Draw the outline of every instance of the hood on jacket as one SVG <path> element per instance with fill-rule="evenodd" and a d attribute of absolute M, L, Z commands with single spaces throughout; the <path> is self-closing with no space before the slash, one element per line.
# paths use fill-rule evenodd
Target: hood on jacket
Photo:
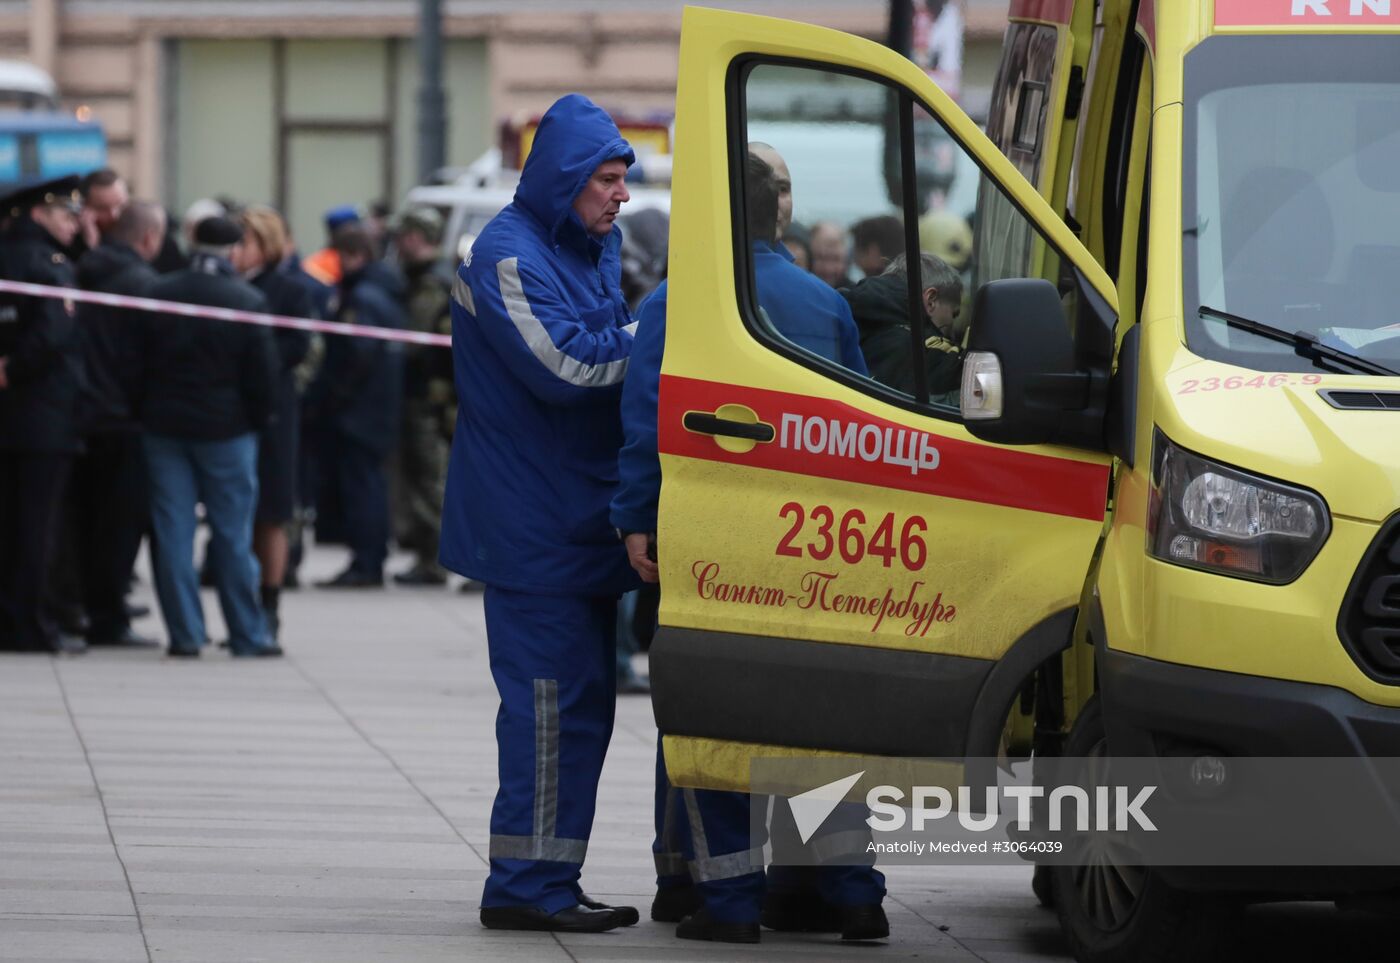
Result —
<path fill-rule="evenodd" d="M 99 289 L 111 278 L 136 264 L 145 263 L 138 253 L 130 246 L 120 242 L 106 241 L 84 254 L 78 261 L 76 266 L 78 285 L 84 289 Z"/>
<path fill-rule="evenodd" d="M 622 158 L 630 166 L 635 160 L 634 152 L 608 114 L 581 94 L 568 94 L 554 103 L 545 114 L 538 127 L 514 199 L 545 226 L 551 238 L 557 239 L 559 228 L 573 215 L 572 204 L 598 166 L 609 160 Z"/>
<path fill-rule="evenodd" d="M 908 278 L 895 275 L 879 275 L 865 278 L 852 287 L 841 289 L 840 293 L 849 303 L 853 316 L 863 336 L 888 327 L 909 325 L 908 302 Z"/>

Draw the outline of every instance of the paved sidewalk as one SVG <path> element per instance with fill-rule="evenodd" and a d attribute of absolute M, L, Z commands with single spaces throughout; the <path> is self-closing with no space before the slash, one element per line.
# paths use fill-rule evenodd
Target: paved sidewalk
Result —
<path fill-rule="evenodd" d="M 599 937 L 487 932 L 476 921 L 495 780 L 492 726 L 497 704 L 486 663 L 480 596 L 426 590 L 347 593 L 305 590 L 284 596 L 284 642 L 291 657 L 277 662 L 237 662 L 212 649 L 200 660 L 170 661 L 155 651 L 96 650 L 81 658 L 0 655 L 0 958 L 53 961 L 418 961 L 478 959 L 547 960 L 801 960 L 917 957 L 926 961 L 1066 960 L 1054 914 L 1035 908 L 1026 868 L 946 869 L 903 867 L 889 871 L 891 942 L 884 948 L 841 947 L 828 937 L 770 934 L 752 949 L 677 942 L 669 926 L 649 922 Z M 652 887 L 649 852 L 654 738 L 649 700 L 623 696 L 583 882 L 593 896 L 647 907 Z M 1306 945 L 1336 947 L 1337 915 L 1323 906 L 1265 916 L 1251 929 L 1275 956 L 1299 960 Z M 315 579 L 338 568 L 340 553 L 316 552 L 306 570 Z M 211 634 L 221 637 L 216 605 L 206 592 Z M 139 628 L 160 633 L 154 617 Z"/>

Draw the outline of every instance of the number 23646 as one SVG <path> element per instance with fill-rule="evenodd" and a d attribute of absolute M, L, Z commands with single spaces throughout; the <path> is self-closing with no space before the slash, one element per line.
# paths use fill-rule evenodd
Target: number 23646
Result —
<path fill-rule="evenodd" d="M 817 505 L 808 510 L 796 502 L 788 502 L 779 510 L 779 517 L 789 522 L 789 528 L 777 544 L 776 555 L 825 561 L 836 554 L 848 564 L 856 564 L 868 556 L 880 558 L 885 568 L 891 567 L 896 557 L 908 571 L 921 571 L 927 560 L 927 546 L 923 537 L 928 525 L 922 516 L 911 516 L 900 522 L 893 513 L 887 513 L 877 521 L 869 518 L 859 509 L 851 509 L 840 514 L 828 505 Z"/>

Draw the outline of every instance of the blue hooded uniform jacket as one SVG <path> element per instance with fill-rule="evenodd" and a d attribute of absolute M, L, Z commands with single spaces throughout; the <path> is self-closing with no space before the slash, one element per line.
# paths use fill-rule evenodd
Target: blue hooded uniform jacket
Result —
<path fill-rule="evenodd" d="M 607 515 L 617 483 L 617 455 L 622 442 L 620 399 L 635 329 L 620 289 L 620 229 L 600 238 L 589 234 L 571 206 L 599 164 L 617 158 L 632 164 L 635 155 L 607 114 L 581 95 L 567 95 L 551 106 L 539 125 L 513 201 L 481 232 L 454 283 L 452 313 L 454 373 L 459 405 L 444 502 L 440 561 L 450 570 L 494 586 L 542 594 L 609 595 L 639 585 Z"/>
<path fill-rule="evenodd" d="M 638 307 L 638 328 L 623 396 L 625 443 L 619 455 L 620 486 L 611 506 L 611 522 L 624 532 L 656 532 L 661 478 L 657 441 L 659 384 L 666 327 L 667 285 L 665 281 Z M 785 246 L 760 243 L 754 244 L 754 272 L 759 304 L 779 334 L 808 351 L 862 375 L 868 375 L 857 328 L 845 299 L 821 280 L 797 267 Z"/>

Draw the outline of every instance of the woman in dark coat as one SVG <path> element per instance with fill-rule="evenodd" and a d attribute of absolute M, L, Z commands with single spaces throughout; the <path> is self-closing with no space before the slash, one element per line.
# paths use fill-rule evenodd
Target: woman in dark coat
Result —
<path fill-rule="evenodd" d="M 259 450 L 259 498 L 254 531 L 254 548 L 261 566 L 263 604 L 274 639 L 279 628 L 278 601 L 288 559 L 287 525 L 294 520 L 296 500 L 300 405 L 294 371 L 305 358 L 311 344 L 311 333 L 288 328 L 275 328 L 274 337 L 279 363 L 273 396 L 273 418 L 261 434 Z M 288 233 L 281 215 L 271 208 L 254 205 L 240 214 L 245 236 L 235 251 L 235 267 L 266 296 L 271 314 L 314 319 L 318 315 L 308 290 L 281 267 L 289 247 Z"/>

